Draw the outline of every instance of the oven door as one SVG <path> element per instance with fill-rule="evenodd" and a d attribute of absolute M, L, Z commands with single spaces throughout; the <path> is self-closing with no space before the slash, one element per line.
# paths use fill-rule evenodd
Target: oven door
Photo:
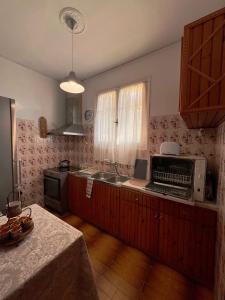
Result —
<path fill-rule="evenodd" d="M 50 198 L 60 201 L 60 180 L 61 179 L 48 176 L 44 176 L 44 195 Z"/>

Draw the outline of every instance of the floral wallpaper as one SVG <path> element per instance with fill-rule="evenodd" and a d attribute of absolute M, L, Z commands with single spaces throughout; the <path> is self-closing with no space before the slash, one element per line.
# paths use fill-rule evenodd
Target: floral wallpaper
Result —
<path fill-rule="evenodd" d="M 38 125 L 34 121 L 18 119 L 17 124 L 18 155 L 22 162 L 22 188 L 24 205 L 32 203 L 43 204 L 43 169 L 50 168 L 57 166 L 60 160 L 69 159 L 72 165 L 79 165 L 82 167 L 93 167 L 99 170 L 109 170 L 110 167 L 106 166 L 103 162 L 94 161 L 93 154 L 94 145 L 93 140 L 94 129 L 92 125 L 85 125 L 86 136 L 82 137 L 56 136 L 50 136 L 45 139 L 39 137 L 39 132 Z M 200 133 L 199 130 L 188 130 L 185 125 L 182 119 L 179 115 L 167 115 L 163 116 L 151 117 L 149 124 L 149 151 L 143 151 L 138 154 L 138 158 L 148 159 L 150 154 L 159 153 L 160 144 L 164 141 L 173 141 L 178 142 L 181 146 L 181 150 L 182 154 L 203 155 L 207 157 L 210 167 L 214 169 L 216 134 L 216 129 L 209 129 L 205 130 Z M 130 165 L 119 165 L 119 173 L 126 175 L 133 176 L 134 168 Z"/>
<path fill-rule="evenodd" d="M 191 130 L 188 130 L 182 118 L 178 115 L 171 115 L 152 117 L 150 118 L 149 127 L 149 138 L 148 143 L 149 147 L 149 151 L 143 151 L 138 154 L 138 158 L 148 159 L 151 154 L 159 153 L 160 144 L 165 141 L 173 141 L 179 143 L 181 146 L 181 154 L 186 155 L 201 155 L 206 156 L 209 164 L 212 169 L 215 165 L 215 155 L 216 133 L 216 129 L 207 129 L 200 131 L 195 129 Z M 77 140 L 77 145 L 75 149 L 75 159 L 81 163 L 86 163 L 88 165 L 95 165 L 98 167 L 105 168 L 104 163 L 102 162 L 95 162 L 93 158 L 93 148 L 94 150 L 93 138 L 94 130 L 93 125 L 86 125 L 86 131 L 87 135 L 83 138 Z M 133 167 L 128 165 L 120 165 L 120 169 L 123 174 L 128 174 L 132 175 L 133 171 Z"/>
<path fill-rule="evenodd" d="M 216 132 L 217 132 L 215 128 L 202 130 L 194 129 L 188 130 L 182 118 L 178 115 L 171 115 L 152 117 L 150 120 L 149 145 L 150 154 L 159 153 L 160 145 L 162 142 L 169 141 L 178 142 L 181 146 L 181 155 L 193 155 L 206 156 L 208 163 L 211 168 L 214 168 L 215 164 L 215 154 Z"/>
<path fill-rule="evenodd" d="M 72 165 L 79 165 L 82 167 L 94 167 L 100 170 L 108 170 L 109 167 L 102 162 L 95 162 L 93 156 L 93 148 L 94 150 L 93 138 L 94 130 L 93 125 L 85 125 L 86 136 L 82 137 L 56 136 L 50 136 L 45 139 L 40 138 L 38 126 L 34 121 L 17 119 L 17 137 L 18 157 L 22 163 L 22 197 L 24 206 L 34 203 L 43 204 L 43 170 L 57 166 L 60 160 L 69 159 Z M 218 193 L 219 212 L 218 221 L 217 251 L 216 272 L 216 288 L 217 300 L 224 300 L 225 288 L 225 123 L 217 129 L 193 130 L 188 130 L 181 117 L 178 115 L 171 115 L 151 117 L 149 121 L 149 136 L 148 140 L 149 150 L 138 154 L 139 158 L 147 158 L 152 154 L 159 153 L 160 144 L 164 141 L 173 141 L 178 142 L 181 146 L 181 152 L 185 155 L 206 155 L 210 169 L 219 170 Z M 121 174 L 133 175 L 133 166 L 129 165 L 120 165 L 119 170 Z"/>
<path fill-rule="evenodd" d="M 17 119 L 17 141 L 18 157 L 21 161 L 22 193 L 23 205 L 25 206 L 34 203 L 43 204 L 43 169 L 50 168 L 57 166 L 59 161 L 67 159 L 74 161 L 74 154 L 75 142 L 74 137 L 54 136 L 50 136 L 45 139 L 40 138 L 38 126 L 34 121 Z"/>
<path fill-rule="evenodd" d="M 219 208 L 218 213 L 218 222 L 217 235 L 216 258 L 216 269 L 215 273 L 216 277 L 216 288 L 215 286 L 216 298 L 218 300 L 225 300 L 225 123 L 223 123 L 218 129 L 216 147 L 216 155 L 217 157 L 216 161 L 219 172 L 218 191 L 218 195 L 217 199 Z"/>

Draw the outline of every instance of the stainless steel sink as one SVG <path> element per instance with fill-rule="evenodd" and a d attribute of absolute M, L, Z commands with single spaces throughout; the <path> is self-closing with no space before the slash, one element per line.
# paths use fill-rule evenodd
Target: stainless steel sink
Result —
<path fill-rule="evenodd" d="M 124 182 L 130 179 L 130 177 L 126 176 L 119 176 L 114 173 L 106 172 L 99 172 L 91 176 L 91 178 L 111 184 L 116 185 L 120 185 Z"/>
<path fill-rule="evenodd" d="M 115 176 L 114 174 L 114 177 L 104 180 L 108 183 L 119 185 L 126 181 L 130 179 L 130 177 L 126 176 Z"/>
<path fill-rule="evenodd" d="M 106 181 L 106 180 L 111 178 L 115 176 L 115 175 L 114 173 L 104 172 L 99 172 L 95 174 L 90 177 L 93 178 L 97 180 Z"/>

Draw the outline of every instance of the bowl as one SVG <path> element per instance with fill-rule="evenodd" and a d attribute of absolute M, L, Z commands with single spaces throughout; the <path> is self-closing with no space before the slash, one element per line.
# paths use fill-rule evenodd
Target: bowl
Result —
<path fill-rule="evenodd" d="M 16 225 L 12 225 L 10 228 L 10 236 L 13 238 L 11 239 L 16 239 L 20 237 L 22 234 L 22 227 L 20 225 L 14 224 Z"/>
<path fill-rule="evenodd" d="M 0 233 L 0 241 L 3 241 L 9 238 L 10 231 L 8 226 L 8 228 L 6 227 L 2 228 L 1 226 Z"/>
<path fill-rule="evenodd" d="M 8 219 L 7 223 L 5 224 L 8 224 L 10 226 L 14 224 L 20 224 L 19 221 L 20 220 L 16 217 Z"/>
<path fill-rule="evenodd" d="M 26 230 L 27 229 L 28 229 L 33 225 L 33 221 L 31 217 L 25 216 L 21 217 L 20 217 L 19 221 L 21 222 L 22 228 Z"/>

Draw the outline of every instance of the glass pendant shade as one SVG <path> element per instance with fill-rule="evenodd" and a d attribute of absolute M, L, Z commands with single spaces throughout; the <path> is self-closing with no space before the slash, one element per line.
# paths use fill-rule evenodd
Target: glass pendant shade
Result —
<path fill-rule="evenodd" d="M 72 70 L 67 77 L 60 83 L 60 88 L 64 91 L 68 93 L 72 93 L 76 94 L 83 93 L 85 90 L 84 86 L 82 84 L 76 77 L 75 73 Z"/>

